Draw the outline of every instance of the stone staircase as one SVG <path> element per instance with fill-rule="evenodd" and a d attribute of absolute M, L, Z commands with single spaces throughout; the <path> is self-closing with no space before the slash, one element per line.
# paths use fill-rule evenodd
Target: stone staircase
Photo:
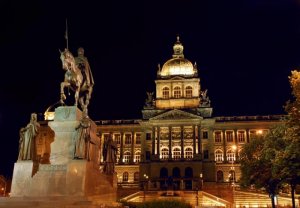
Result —
<path fill-rule="evenodd" d="M 270 207 L 271 205 L 271 200 L 267 194 L 257 193 L 248 192 L 240 191 L 234 191 L 234 202 L 236 207 Z M 292 203 L 291 198 L 279 196 L 277 197 L 278 205 L 282 207 L 287 206 L 292 206 Z M 299 204 L 299 200 L 297 198 L 296 200 L 296 204 Z"/>
<path fill-rule="evenodd" d="M 107 195 L 99 196 L 82 197 L 78 196 L 70 197 L 4 197 L 0 198 L 0 208 L 34 208 L 32 207 L 39 208 L 103 208 L 111 208 L 122 207 L 119 203 L 116 202 L 115 196 L 108 194 Z"/>
<path fill-rule="evenodd" d="M 210 207 L 214 206 L 223 207 L 230 207 L 231 203 L 215 196 L 205 192 L 199 191 L 198 192 L 194 191 L 176 191 L 172 192 L 168 191 L 148 191 L 145 193 L 145 197 L 144 198 L 144 193 L 143 191 L 139 191 L 120 200 L 123 200 L 131 202 L 141 202 L 146 201 L 170 199 L 171 200 L 181 200 L 186 202 L 194 206 L 198 204 L 199 206 L 204 207 Z"/>

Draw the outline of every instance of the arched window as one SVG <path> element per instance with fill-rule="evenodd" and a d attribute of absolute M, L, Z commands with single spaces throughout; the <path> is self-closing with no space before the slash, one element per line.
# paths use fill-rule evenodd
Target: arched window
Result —
<path fill-rule="evenodd" d="M 191 86 L 187 86 L 185 89 L 186 96 L 187 98 L 191 98 L 192 96 L 192 94 L 193 90 Z"/>
<path fill-rule="evenodd" d="M 180 147 L 175 147 L 173 150 L 173 159 L 180 159 L 181 157 L 181 151 Z"/>
<path fill-rule="evenodd" d="M 215 153 L 215 161 L 218 162 L 222 162 L 224 160 L 223 155 L 223 151 L 221 150 L 216 150 Z"/>
<path fill-rule="evenodd" d="M 165 99 L 169 99 L 169 93 L 170 91 L 168 87 L 164 87 L 162 91 L 163 95 L 164 100 Z"/>
<path fill-rule="evenodd" d="M 174 98 L 180 98 L 181 96 L 181 88 L 177 86 L 177 87 L 174 88 Z"/>
<path fill-rule="evenodd" d="M 232 162 L 235 161 L 235 152 L 233 150 L 229 149 L 227 152 L 227 161 L 231 162 L 230 161 Z"/>
<path fill-rule="evenodd" d="M 134 157 L 134 162 L 139 163 L 141 158 L 141 152 L 140 151 L 136 151 Z"/>
<path fill-rule="evenodd" d="M 168 159 L 169 157 L 169 149 L 167 147 L 163 147 L 161 150 L 161 159 Z"/>
<path fill-rule="evenodd" d="M 161 167 L 160 174 L 160 178 L 168 178 L 168 169 L 164 167 L 162 169 Z"/>
<path fill-rule="evenodd" d="M 191 158 L 189 159 L 193 158 L 193 149 L 191 147 L 187 147 L 186 149 L 185 147 L 184 157 L 188 159 Z"/>
<path fill-rule="evenodd" d="M 181 177 L 180 170 L 178 167 L 174 167 L 172 171 L 172 174 L 174 178 L 180 178 Z"/>
<path fill-rule="evenodd" d="M 139 181 L 139 172 L 135 172 L 134 175 L 134 179 L 135 183 L 137 181 Z"/>
<path fill-rule="evenodd" d="M 124 172 L 123 175 L 123 182 L 128 182 L 128 174 L 129 176 L 128 172 Z"/>
<path fill-rule="evenodd" d="M 129 151 L 126 151 L 124 154 L 124 163 L 129 163 L 130 162 L 131 154 Z"/>

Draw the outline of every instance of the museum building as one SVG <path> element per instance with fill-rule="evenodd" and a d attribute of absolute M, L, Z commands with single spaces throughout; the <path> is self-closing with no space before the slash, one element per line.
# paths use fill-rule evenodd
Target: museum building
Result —
<path fill-rule="evenodd" d="M 213 110 L 206 90 L 202 90 L 197 66 L 184 57 L 184 48 L 178 37 L 174 45 L 172 58 L 166 61 L 162 67 L 158 66 L 156 83 L 156 93 L 149 93 L 142 111 L 142 118 L 137 120 L 102 120 L 96 121 L 98 133 L 102 144 L 108 137 L 112 137 L 118 147 L 116 170 L 119 185 L 125 187 L 142 186 L 146 181 L 149 190 L 171 189 L 192 190 L 201 189 L 202 184 L 208 182 L 219 183 L 238 182 L 241 175 L 239 167 L 239 154 L 244 144 L 249 142 L 253 137 L 266 134 L 271 127 L 280 122 L 281 116 L 250 116 L 212 117 Z"/>
<path fill-rule="evenodd" d="M 184 57 L 184 48 L 178 37 L 174 45 L 172 58 L 166 61 L 162 67 L 158 66 L 155 93 L 149 93 L 142 111 L 142 118 L 131 120 L 102 120 L 94 121 L 97 125 L 97 133 L 100 139 L 101 149 L 106 139 L 111 137 L 118 147 L 116 168 L 118 186 L 126 188 L 138 188 L 147 185 L 148 190 L 174 189 L 187 190 L 196 190 L 201 189 L 203 184 L 213 183 L 223 183 L 238 182 L 241 175 L 239 167 L 239 154 L 244 144 L 249 142 L 252 138 L 266 134 L 271 127 L 279 123 L 282 117 L 281 115 L 216 117 L 212 116 L 213 109 L 206 90 L 201 88 L 197 66 Z M 50 108 L 46 110 L 45 117 L 46 122 L 41 122 L 40 134 L 37 139 L 37 153 L 40 163 L 48 163 L 51 150 L 51 144 L 54 139 L 54 133 L 47 124 L 47 120 L 52 120 L 54 116 Z M 102 169 L 103 159 L 102 152 L 100 152 L 98 163 Z M 53 111 L 55 106 L 51 106 Z"/>

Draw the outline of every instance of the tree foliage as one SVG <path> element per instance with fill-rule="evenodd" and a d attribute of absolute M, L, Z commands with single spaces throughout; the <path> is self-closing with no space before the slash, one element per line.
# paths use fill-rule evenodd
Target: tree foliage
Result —
<path fill-rule="evenodd" d="M 264 187 L 269 193 L 271 197 L 275 195 L 278 190 L 279 185 L 282 183 L 289 183 L 291 188 L 293 207 L 295 207 L 295 203 L 294 194 L 296 185 L 300 183 L 300 72 L 296 71 L 292 71 L 289 77 L 290 84 L 292 89 L 292 93 L 294 100 L 287 102 L 285 109 L 287 113 L 287 117 L 282 121 L 282 125 L 279 125 L 271 129 L 267 135 L 253 139 L 250 143 L 245 145 L 241 155 L 241 170 L 242 174 L 241 181 L 241 185 L 244 186 L 254 185 L 258 188 Z"/>

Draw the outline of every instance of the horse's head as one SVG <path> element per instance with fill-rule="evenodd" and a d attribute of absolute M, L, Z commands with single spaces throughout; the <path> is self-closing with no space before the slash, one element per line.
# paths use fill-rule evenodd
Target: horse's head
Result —
<path fill-rule="evenodd" d="M 66 48 L 63 52 L 59 50 L 60 52 L 60 58 L 62 62 L 62 68 L 65 70 L 72 70 L 72 67 L 76 66 L 75 65 L 75 60 L 73 56 L 69 50 L 67 49 Z"/>

